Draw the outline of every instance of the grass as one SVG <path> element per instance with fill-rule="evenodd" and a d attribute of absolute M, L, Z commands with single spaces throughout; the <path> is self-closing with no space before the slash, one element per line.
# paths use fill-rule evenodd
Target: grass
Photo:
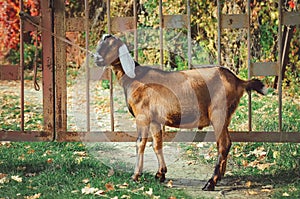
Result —
<path fill-rule="evenodd" d="M 90 155 L 86 153 L 86 147 L 81 143 L 60 143 L 56 142 L 48 143 L 2 143 L 0 146 L 0 198 L 24 198 L 28 197 L 47 198 L 98 198 L 99 196 L 95 195 L 97 191 L 103 198 L 111 198 L 115 197 L 122 198 L 152 198 L 157 195 L 164 199 L 173 196 L 177 198 L 189 198 L 182 191 L 168 188 L 156 181 L 152 174 L 145 174 L 140 183 L 135 183 L 130 180 L 131 173 L 122 172 L 118 170 L 111 173 L 111 168 L 107 166 Z M 91 193 L 86 195 L 90 191 Z"/>
<path fill-rule="evenodd" d="M 1 104 L 0 115 L 1 120 L 0 121 L 0 129 L 7 130 L 21 130 L 20 126 L 21 120 L 20 116 L 21 112 L 20 104 L 20 100 L 19 96 L 15 93 L 11 93 L 7 94 L 1 94 L 0 97 Z M 40 130 L 44 127 L 42 127 L 43 121 L 42 108 L 40 104 L 37 104 L 33 102 L 25 102 L 24 107 L 24 116 L 25 130 Z"/>
<path fill-rule="evenodd" d="M 271 132 L 278 131 L 278 96 L 275 94 L 269 94 L 266 96 L 260 96 L 254 93 L 252 95 L 252 115 L 253 131 L 267 131 Z M 282 117 L 283 125 L 283 132 L 300 132 L 300 110 L 299 97 L 292 97 L 284 96 L 283 99 Z M 248 96 L 244 95 L 241 99 L 240 103 L 236 112 L 233 116 L 232 120 L 230 124 L 229 128 L 234 130 L 241 131 L 248 129 Z"/>

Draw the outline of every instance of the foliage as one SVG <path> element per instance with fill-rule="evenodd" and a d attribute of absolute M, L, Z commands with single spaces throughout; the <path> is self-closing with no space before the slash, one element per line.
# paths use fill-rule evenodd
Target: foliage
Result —
<path fill-rule="evenodd" d="M 17 50 L 19 45 L 18 45 L 20 41 L 20 20 L 19 15 L 20 9 L 19 4 L 19 0 L 15 1 L 16 0 L 9 0 L 7 1 L 1 1 L 0 4 L 0 26 L 1 30 L 3 30 L 0 34 L 0 61 L 5 56 L 12 50 Z M 28 0 L 23 2 L 24 8 L 24 12 L 28 12 L 31 16 L 38 16 L 39 14 L 39 1 L 37 0 Z M 36 37 L 36 35 L 30 34 L 34 37 Z"/>

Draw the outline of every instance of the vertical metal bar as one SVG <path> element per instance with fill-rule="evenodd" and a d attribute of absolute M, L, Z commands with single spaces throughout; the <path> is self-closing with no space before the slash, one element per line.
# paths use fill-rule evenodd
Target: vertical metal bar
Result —
<path fill-rule="evenodd" d="M 89 9 L 88 0 L 85 0 L 85 38 L 85 47 L 87 51 L 86 52 L 85 68 L 86 70 L 86 113 L 87 111 L 86 118 L 87 121 L 86 126 L 87 132 L 90 132 L 90 78 L 89 59 Z"/>
<path fill-rule="evenodd" d="M 282 132 L 282 56 L 283 58 L 282 53 L 282 2 L 283 1 L 279 0 L 278 11 L 279 20 L 278 25 L 278 63 L 279 67 L 278 82 L 278 101 L 279 105 L 278 114 L 279 128 L 279 132 Z"/>
<path fill-rule="evenodd" d="M 251 42 L 251 29 L 250 31 L 251 23 L 251 13 L 250 0 L 248 0 L 247 3 L 248 20 L 247 29 L 247 47 L 248 53 L 247 51 L 248 57 L 247 65 L 248 71 L 248 79 L 251 79 Z M 248 94 L 248 129 L 250 133 L 252 130 L 252 104 L 251 91 L 249 91 Z"/>
<path fill-rule="evenodd" d="M 53 24 L 52 5 L 47 1 L 40 1 L 41 5 L 41 10 L 42 15 L 41 24 L 43 28 L 41 31 L 42 33 L 41 39 L 42 43 L 43 72 L 42 71 L 43 77 L 43 105 L 44 127 L 45 136 L 49 137 L 54 135 L 55 127 L 55 116 L 54 112 L 55 108 L 54 97 L 54 64 L 53 56 L 54 52 L 53 45 L 53 39 L 52 35 L 53 29 Z M 54 137 L 51 138 L 54 139 Z"/>
<path fill-rule="evenodd" d="M 24 129 L 24 45 L 23 30 L 24 30 L 22 18 L 20 20 L 20 74 L 21 86 L 20 93 L 21 113 L 21 124 L 20 128 L 23 133 Z M 23 0 L 20 0 L 20 11 L 23 11 Z"/>
<path fill-rule="evenodd" d="M 162 4 L 162 0 L 159 0 L 159 9 L 160 25 L 160 66 L 162 70 L 163 68 L 163 55 L 164 57 L 163 49 L 164 45 L 163 47 L 163 19 Z"/>
<path fill-rule="evenodd" d="M 54 38 L 54 51 L 55 57 L 54 55 L 55 67 L 55 140 L 60 139 L 64 134 L 67 130 L 67 82 L 66 78 L 67 74 L 66 65 L 66 50 L 65 43 L 58 38 Z M 65 5 L 63 0 L 55 0 L 54 27 L 54 35 L 65 38 Z"/>
<path fill-rule="evenodd" d="M 137 8 L 137 2 L 138 4 L 137 0 L 134 0 L 133 10 L 134 12 L 134 57 L 137 62 L 138 62 L 138 38 L 137 25 L 138 21 Z"/>
<path fill-rule="evenodd" d="M 190 4 L 190 0 L 187 0 L 187 15 L 188 31 L 188 69 L 191 69 L 192 61 L 192 57 L 191 53 L 192 51 L 191 47 L 192 49 L 191 38 L 191 15 Z"/>
<path fill-rule="evenodd" d="M 221 24 L 221 7 L 220 0 L 217 0 L 217 10 L 218 14 L 217 12 L 218 20 L 218 38 L 217 43 L 218 41 L 218 47 L 217 51 L 218 55 L 218 65 L 221 65 L 221 27 L 222 29 Z"/>
<path fill-rule="evenodd" d="M 113 133 L 114 129 L 114 109 L 113 92 L 113 74 L 111 70 L 109 72 L 110 91 L 110 109 L 111 125 L 111 130 Z M 111 32 L 111 21 L 110 4 L 110 0 L 107 0 L 107 14 L 108 20 L 107 18 L 108 30 L 109 35 Z"/>

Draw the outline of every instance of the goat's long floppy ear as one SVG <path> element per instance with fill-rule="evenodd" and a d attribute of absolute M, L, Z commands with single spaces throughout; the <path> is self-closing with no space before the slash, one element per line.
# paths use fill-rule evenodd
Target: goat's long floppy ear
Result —
<path fill-rule="evenodd" d="M 135 77 L 135 63 L 128 50 L 125 44 L 123 44 L 119 49 L 119 58 L 123 69 L 125 73 L 128 77 L 133 78 Z"/>

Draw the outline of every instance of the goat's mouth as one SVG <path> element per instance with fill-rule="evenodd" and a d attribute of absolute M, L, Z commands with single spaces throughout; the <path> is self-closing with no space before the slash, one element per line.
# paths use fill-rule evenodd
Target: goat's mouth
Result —
<path fill-rule="evenodd" d="M 97 53 L 96 55 L 95 53 L 95 57 L 94 60 L 96 65 L 100 67 L 102 67 L 106 66 L 106 64 L 102 56 Z"/>

